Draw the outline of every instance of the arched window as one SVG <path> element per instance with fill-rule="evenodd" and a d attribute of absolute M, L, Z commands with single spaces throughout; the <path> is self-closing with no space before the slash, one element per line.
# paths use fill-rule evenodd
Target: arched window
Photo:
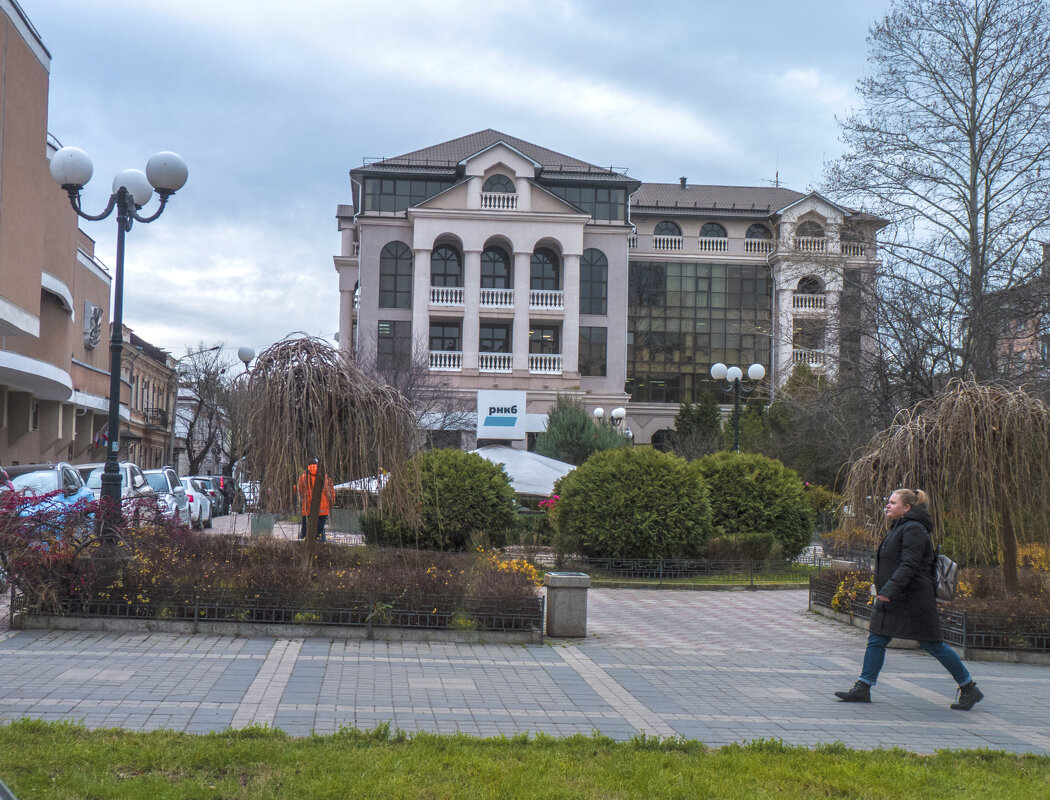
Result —
<path fill-rule="evenodd" d="M 538 248 L 533 254 L 531 259 L 530 290 L 557 290 L 561 289 L 560 272 L 560 263 L 557 255 L 548 248 Z"/>
<path fill-rule="evenodd" d="M 700 232 L 700 238 L 724 238 L 728 236 L 725 229 L 721 224 L 715 222 L 708 222 L 703 225 Z"/>
<path fill-rule="evenodd" d="M 487 192 L 515 193 L 516 189 L 512 180 L 504 174 L 494 174 L 485 181 L 482 191 Z"/>
<path fill-rule="evenodd" d="M 654 235 L 659 236 L 681 236 L 681 229 L 675 222 L 665 220 L 658 223 L 657 224 L 654 229 Z"/>
<path fill-rule="evenodd" d="M 404 242 L 396 241 L 387 244 L 380 253 L 380 276 L 379 307 L 384 308 L 411 308 L 412 292 L 412 252 Z"/>
<path fill-rule="evenodd" d="M 824 238 L 824 229 L 819 223 L 812 221 L 804 221 L 798 225 L 795 236 L 809 238 Z"/>
<path fill-rule="evenodd" d="M 823 293 L 824 289 L 822 282 L 817 278 L 813 276 L 806 276 L 799 280 L 796 290 L 796 294 L 814 295 Z"/>
<path fill-rule="evenodd" d="M 599 314 L 603 315 L 607 313 L 608 274 L 608 261 L 605 255 L 600 250 L 589 248 L 584 250 L 580 263 L 580 314 Z"/>
<path fill-rule="evenodd" d="M 440 287 L 463 287 L 463 280 L 462 264 L 460 255 L 456 249 L 447 245 L 441 245 L 432 251 L 431 262 L 431 286 Z"/>
<path fill-rule="evenodd" d="M 769 230 L 765 225 L 759 224 L 753 224 L 746 230 L 745 238 L 752 239 L 770 239 L 772 236 Z"/>
<path fill-rule="evenodd" d="M 496 246 L 488 246 L 483 252 L 481 258 L 481 288 L 504 289 L 512 289 L 512 274 L 510 257 L 503 248 Z"/>

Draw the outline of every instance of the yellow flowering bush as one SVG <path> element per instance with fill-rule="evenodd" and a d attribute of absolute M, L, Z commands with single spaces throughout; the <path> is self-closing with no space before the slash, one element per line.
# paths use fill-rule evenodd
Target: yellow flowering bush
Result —
<path fill-rule="evenodd" d="M 870 594 L 872 583 L 871 573 L 864 571 L 853 571 L 845 574 L 832 599 L 831 604 L 834 610 L 844 613 L 852 613 L 852 603 L 859 603 L 870 606 L 873 599 Z"/>

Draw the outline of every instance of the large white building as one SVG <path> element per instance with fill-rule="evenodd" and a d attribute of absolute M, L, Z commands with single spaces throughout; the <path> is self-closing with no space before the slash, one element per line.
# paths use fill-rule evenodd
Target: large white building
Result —
<path fill-rule="evenodd" d="M 876 264 L 875 235 L 882 220 L 837 206 L 819 195 L 780 188 L 646 183 L 493 130 L 486 130 L 393 158 L 370 162 L 350 172 L 352 203 L 337 208 L 342 250 L 335 259 L 340 291 L 340 342 L 383 371 L 410 363 L 440 374 L 468 406 L 479 390 L 517 390 L 526 392 L 529 432 L 541 430 L 545 412 L 559 393 L 579 397 L 587 408 L 623 406 L 636 443 L 658 441 L 671 428 L 680 403 L 721 387 L 709 377 L 711 364 L 763 365 L 775 387 L 801 362 L 833 376 L 862 346 L 863 320 L 847 318 L 860 304 L 842 301 L 861 286 Z"/>

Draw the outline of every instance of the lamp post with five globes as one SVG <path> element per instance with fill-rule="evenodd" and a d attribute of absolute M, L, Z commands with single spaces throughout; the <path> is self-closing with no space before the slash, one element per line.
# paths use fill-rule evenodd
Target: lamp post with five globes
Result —
<path fill-rule="evenodd" d="M 748 386 L 741 386 L 743 371 L 737 366 L 728 367 L 720 362 L 711 366 L 710 373 L 715 380 L 723 380 L 727 382 L 726 390 L 734 393 L 733 425 L 733 452 L 739 452 L 739 409 L 741 392 L 750 393 L 754 388 L 754 384 L 762 380 L 765 375 L 765 369 L 761 364 L 754 363 L 748 367 L 747 375 L 752 384 Z"/>
<path fill-rule="evenodd" d="M 120 172 L 113 181 L 112 193 L 104 210 L 96 215 L 87 214 L 81 207 L 80 193 L 93 174 L 93 165 L 85 152 L 75 147 L 63 147 L 52 156 L 50 166 L 51 175 L 67 193 L 72 207 L 79 217 L 93 221 L 105 220 L 115 211 L 118 226 L 112 323 L 110 342 L 110 380 L 107 455 L 101 480 L 100 507 L 97 525 L 104 538 L 111 539 L 112 525 L 119 521 L 121 496 L 118 459 L 119 445 L 119 405 L 121 372 L 123 279 L 125 233 L 130 230 L 134 221 L 149 223 L 161 216 L 169 198 L 185 184 L 188 176 L 187 166 L 181 157 L 171 152 L 159 152 L 148 160 L 145 172 L 129 168 Z M 154 188 L 160 197 L 160 206 L 151 216 L 141 216 L 138 211 L 151 199 Z"/>

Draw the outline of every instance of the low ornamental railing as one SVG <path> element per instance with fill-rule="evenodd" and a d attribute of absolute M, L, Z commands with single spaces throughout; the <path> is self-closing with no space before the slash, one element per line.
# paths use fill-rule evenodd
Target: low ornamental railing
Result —
<path fill-rule="evenodd" d="M 518 194 L 514 193 L 492 192 L 481 192 L 481 208 L 484 210 L 516 210 L 518 206 Z"/>
<path fill-rule="evenodd" d="M 1050 618 L 1019 618 L 1009 615 L 983 612 L 957 611 L 940 606 L 939 611 L 943 638 L 946 642 L 970 649 L 1001 650 L 1018 650 L 1032 652 L 1050 652 Z M 810 577 L 809 599 L 811 604 L 819 605 L 833 610 L 832 601 L 841 581 L 841 573 L 836 571 L 825 571 Z M 865 602 L 850 602 L 847 614 L 860 619 L 869 620 L 873 609 Z"/>
<path fill-rule="evenodd" d="M 480 372 L 492 372 L 509 373 L 513 371 L 513 354 L 509 353 L 491 353 L 485 352 L 478 354 L 478 368 Z"/>
<path fill-rule="evenodd" d="M 479 296 L 479 304 L 484 307 L 507 308 L 513 308 L 514 304 L 514 290 L 505 288 L 481 288 Z"/>
<path fill-rule="evenodd" d="M 464 291 L 463 287 L 449 287 L 431 286 L 429 304 L 439 306 L 462 306 L 464 303 Z"/>
<path fill-rule="evenodd" d="M 582 557 L 570 557 L 563 560 L 561 568 L 588 573 L 598 586 L 604 581 L 629 581 L 655 583 L 658 587 L 667 582 L 679 582 L 691 579 L 706 583 L 719 583 L 751 586 L 786 582 L 805 584 L 814 566 L 819 568 L 827 565 L 828 559 L 815 558 L 803 563 L 786 561 L 756 560 L 663 559 L 590 558 Z"/>
<path fill-rule="evenodd" d="M 544 601 L 543 597 L 525 598 L 410 596 L 377 594 L 335 595 L 313 600 L 291 599 L 276 590 L 254 590 L 250 592 L 198 592 L 150 587 L 150 597 L 107 599 L 94 596 L 74 596 L 59 600 L 51 600 L 43 607 L 30 601 L 26 594 L 14 590 L 12 598 L 12 619 L 25 614 L 76 617 L 213 622 L 300 624 L 378 628 L 451 629 L 499 632 L 543 631 Z"/>

